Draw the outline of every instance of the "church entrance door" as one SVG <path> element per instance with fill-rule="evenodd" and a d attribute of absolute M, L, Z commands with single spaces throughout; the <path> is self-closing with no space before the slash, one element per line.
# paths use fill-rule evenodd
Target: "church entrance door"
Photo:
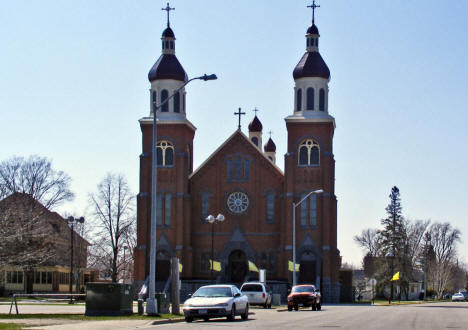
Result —
<path fill-rule="evenodd" d="M 170 255 L 167 251 L 163 250 L 161 250 L 157 252 L 156 259 L 156 281 L 167 281 L 170 275 Z"/>
<path fill-rule="evenodd" d="M 246 255 L 243 251 L 239 250 L 234 250 L 229 256 L 229 260 L 230 278 L 233 283 L 243 283 L 244 279 L 247 274 L 247 260 Z"/>
<path fill-rule="evenodd" d="M 300 262 L 299 279 L 298 283 L 301 284 L 315 284 L 316 280 L 316 262 L 314 254 L 310 251 L 305 251 L 301 256 Z"/>

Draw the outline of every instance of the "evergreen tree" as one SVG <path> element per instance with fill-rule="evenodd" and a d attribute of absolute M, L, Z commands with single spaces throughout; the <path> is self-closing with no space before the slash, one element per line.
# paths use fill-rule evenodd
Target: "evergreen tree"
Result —
<path fill-rule="evenodd" d="M 404 219 L 402 212 L 401 202 L 399 189 L 395 186 L 391 189 L 391 194 L 389 195 L 390 201 L 389 205 L 386 207 L 387 217 L 381 220 L 381 223 L 384 228 L 378 232 L 381 237 L 380 241 L 381 247 L 381 255 L 388 264 L 386 277 L 390 279 L 392 275 L 398 271 L 400 271 L 400 277 L 403 282 L 405 277 L 402 272 L 402 268 L 406 268 L 401 265 L 405 260 L 405 247 L 406 237 Z M 393 282 L 391 282 L 391 296 L 393 299 Z"/>

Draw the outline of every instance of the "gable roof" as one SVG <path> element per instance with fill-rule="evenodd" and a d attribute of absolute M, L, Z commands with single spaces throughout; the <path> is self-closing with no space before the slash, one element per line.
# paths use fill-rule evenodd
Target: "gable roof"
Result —
<path fill-rule="evenodd" d="M 16 211 L 28 211 L 25 208 L 27 202 L 30 207 L 29 211 L 33 212 L 38 216 L 43 219 L 56 220 L 63 223 L 71 230 L 68 225 L 67 219 L 64 218 L 59 214 L 46 208 L 44 205 L 30 195 L 30 194 L 18 192 L 15 192 L 0 201 L 0 213 L 6 211 L 9 207 L 14 207 Z M 77 232 L 75 230 L 75 236 L 83 240 L 88 246 L 92 244 L 84 238 Z M 24 210 L 20 210 L 21 206 Z"/>
<path fill-rule="evenodd" d="M 251 148 L 252 151 L 255 152 L 265 159 L 279 175 L 284 176 L 283 171 L 275 164 L 263 153 L 256 147 L 253 144 L 243 132 L 239 129 L 238 129 L 221 145 L 202 163 L 189 177 L 189 179 L 192 179 L 204 166 L 210 162 L 210 160 L 214 158 L 216 154 L 220 152 L 225 146 L 237 136 L 239 136 L 245 140 L 247 148 Z"/>

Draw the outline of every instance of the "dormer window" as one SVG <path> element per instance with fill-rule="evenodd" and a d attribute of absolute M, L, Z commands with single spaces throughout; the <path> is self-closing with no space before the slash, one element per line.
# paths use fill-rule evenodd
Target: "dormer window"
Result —
<path fill-rule="evenodd" d="M 180 93 L 178 92 L 177 91 L 174 95 L 174 112 L 179 113 L 180 111 Z"/>

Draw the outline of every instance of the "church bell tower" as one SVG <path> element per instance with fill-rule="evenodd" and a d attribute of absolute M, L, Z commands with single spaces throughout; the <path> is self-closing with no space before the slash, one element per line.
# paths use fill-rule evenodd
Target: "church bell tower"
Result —
<path fill-rule="evenodd" d="M 190 250 L 188 240 L 190 230 L 188 225 L 190 217 L 189 190 L 189 176 L 193 169 L 193 141 L 196 128 L 186 117 L 186 92 L 184 86 L 188 79 L 186 72 L 175 55 L 175 35 L 170 25 L 169 17 L 170 11 L 175 10 L 168 5 L 161 10 L 167 11 L 167 26 L 162 33 L 161 42 L 162 51 L 160 56 L 148 73 L 148 79 L 150 83 L 150 97 L 149 116 L 139 120 L 142 133 L 142 152 L 140 156 L 140 189 L 137 199 L 137 247 L 135 253 L 135 280 L 140 281 L 144 280 L 149 273 L 149 258 L 151 218 L 151 208 L 152 152 L 157 152 L 157 251 L 156 280 L 166 280 L 168 275 L 170 257 L 178 257 L 182 264 L 191 257 L 188 254 Z M 156 150 L 152 150 L 152 127 L 154 114 L 157 118 L 157 135 Z"/>
<path fill-rule="evenodd" d="M 287 152 L 285 156 L 285 165 L 286 219 L 291 219 L 293 211 L 293 202 L 297 203 L 311 191 L 324 190 L 319 194 L 313 194 L 296 208 L 296 262 L 300 264 L 300 271 L 297 275 L 298 283 L 314 283 L 321 288 L 325 302 L 339 302 L 339 252 L 337 248 L 337 226 L 335 186 L 335 162 L 333 152 L 333 140 L 335 121 L 329 112 L 328 96 L 329 92 L 330 70 L 319 52 L 319 31 L 315 23 L 315 9 L 318 7 L 313 0 L 312 9 L 312 23 L 306 32 L 306 51 L 293 71 L 294 85 L 294 102 L 292 114 L 285 118 L 288 135 Z M 288 221 L 286 241 L 291 243 L 292 229 L 292 221 Z M 291 258 L 292 245 L 286 245 L 286 257 Z"/>

